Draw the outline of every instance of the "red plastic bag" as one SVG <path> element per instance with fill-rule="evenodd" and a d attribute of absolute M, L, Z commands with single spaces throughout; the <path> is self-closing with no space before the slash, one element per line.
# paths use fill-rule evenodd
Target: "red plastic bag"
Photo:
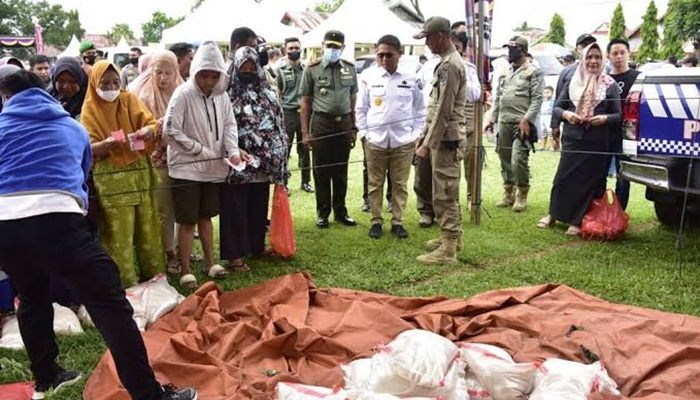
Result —
<path fill-rule="evenodd" d="M 270 226 L 270 243 L 273 251 L 277 254 L 284 258 L 289 258 L 294 256 L 296 252 L 296 247 L 294 229 L 292 216 L 288 197 L 284 185 L 277 184 L 274 189 L 273 204 Z"/>
<path fill-rule="evenodd" d="M 602 198 L 593 200 L 586 215 L 583 217 L 581 234 L 584 239 L 594 239 L 608 241 L 616 240 L 624 236 L 629 224 L 629 217 L 622 208 L 618 198 L 613 190 L 607 190 Z"/>

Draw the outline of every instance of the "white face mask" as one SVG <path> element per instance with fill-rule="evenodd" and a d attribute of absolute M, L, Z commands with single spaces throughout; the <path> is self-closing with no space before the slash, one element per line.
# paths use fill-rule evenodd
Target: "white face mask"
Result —
<path fill-rule="evenodd" d="M 324 59 L 329 63 L 335 63 L 339 61 L 341 57 L 342 51 L 341 49 L 328 48 L 324 48 Z"/>
<path fill-rule="evenodd" d="M 102 90 L 98 88 L 97 91 L 98 96 L 105 101 L 110 102 L 114 102 L 119 97 L 120 91 L 118 90 L 102 91 Z"/>

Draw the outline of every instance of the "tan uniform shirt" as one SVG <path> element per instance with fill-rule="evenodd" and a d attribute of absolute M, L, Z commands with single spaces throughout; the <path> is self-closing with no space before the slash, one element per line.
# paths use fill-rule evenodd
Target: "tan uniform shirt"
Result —
<path fill-rule="evenodd" d="M 522 119 L 526 119 L 534 124 L 538 116 L 542 103 L 544 87 L 544 79 L 541 70 L 533 65 L 528 60 L 519 68 L 515 69 L 511 66 L 507 73 L 503 76 L 501 76 L 496 99 L 492 113 L 492 119 L 494 122 L 509 123 L 519 123 Z"/>
<path fill-rule="evenodd" d="M 464 142 L 466 138 L 466 110 L 465 105 L 467 101 L 467 80 L 464 62 L 454 48 L 443 56 L 435 70 L 432 85 L 432 89 L 424 132 L 425 137 L 424 145 L 432 150 L 440 149 L 440 144 L 445 141 L 455 141 Z"/>

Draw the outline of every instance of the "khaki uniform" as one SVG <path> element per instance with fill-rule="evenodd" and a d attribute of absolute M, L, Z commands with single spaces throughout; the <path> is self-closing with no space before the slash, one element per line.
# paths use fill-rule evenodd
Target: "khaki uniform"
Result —
<path fill-rule="evenodd" d="M 322 60 L 310 65 L 305 69 L 300 88 L 301 96 L 313 98 L 310 130 L 313 159 L 313 170 L 318 218 L 328 218 L 332 209 L 337 219 L 348 215 L 345 200 L 347 191 L 348 161 L 355 133 L 352 115 L 351 98 L 358 93 L 358 84 L 356 72 L 353 64 L 344 60 L 331 64 Z"/>
<path fill-rule="evenodd" d="M 461 164 L 466 146 L 466 105 L 467 98 L 466 75 L 464 63 L 455 49 L 442 57 L 435 71 L 432 83 L 433 87 L 428 108 L 423 144 L 430 149 L 430 160 L 432 167 L 433 191 L 433 210 L 442 230 L 442 237 L 449 239 L 461 239 L 462 232 L 461 223 L 461 211 L 459 201 L 459 191 Z"/>
<path fill-rule="evenodd" d="M 529 166 L 529 156 L 532 146 L 528 139 L 514 138 L 514 134 L 518 129 L 519 122 L 525 118 L 534 125 L 541 107 L 544 87 L 544 79 L 541 71 L 527 60 L 521 67 L 514 70 L 512 66 L 505 75 L 501 76 L 492 114 L 492 121 L 498 124 L 498 131 L 497 152 L 501 161 L 502 177 L 505 185 L 510 186 L 514 185 L 520 188 L 529 188 L 530 171 Z"/>
<path fill-rule="evenodd" d="M 296 68 L 290 64 L 286 64 L 279 69 L 276 80 L 276 85 L 279 90 L 285 117 L 285 125 L 288 136 L 288 155 L 291 155 L 292 146 L 296 139 L 296 149 L 298 157 L 298 166 L 301 171 L 302 183 L 310 183 L 311 169 L 310 154 L 302 142 L 302 138 L 300 116 L 300 99 L 301 95 L 300 91 L 304 68 L 301 64 Z"/>

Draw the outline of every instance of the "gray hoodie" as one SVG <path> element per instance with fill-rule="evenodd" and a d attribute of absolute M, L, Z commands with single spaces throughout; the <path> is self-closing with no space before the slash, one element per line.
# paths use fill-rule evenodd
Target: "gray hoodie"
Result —
<path fill-rule="evenodd" d="M 229 169 L 223 159 L 239 154 L 236 123 L 229 97 L 225 92 L 228 82 L 228 78 L 222 54 L 214 42 L 206 42 L 197 51 L 191 65 L 191 79 L 176 89 L 169 104 L 164 123 L 164 137 L 168 144 L 168 155 L 169 175 L 173 178 L 201 182 L 220 182 L 226 179 Z M 196 82 L 196 75 L 203 70 L 220 72 L 220 77 L 210 96 L 206 97 Z"/>

